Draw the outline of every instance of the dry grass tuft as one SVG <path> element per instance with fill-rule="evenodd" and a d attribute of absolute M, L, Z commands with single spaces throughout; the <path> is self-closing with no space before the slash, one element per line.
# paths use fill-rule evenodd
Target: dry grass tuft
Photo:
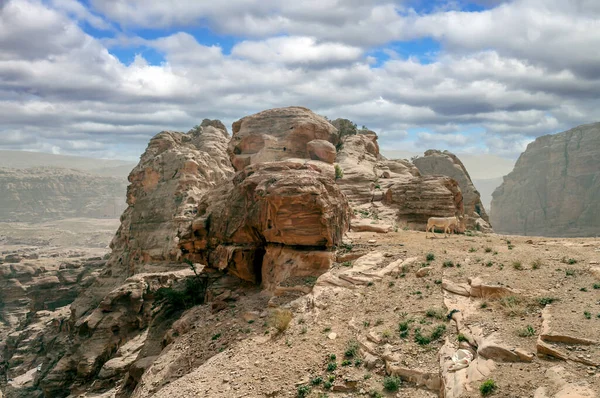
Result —
<path fill-rule="evenodd" d="M 269 324 L 277 329 L 278 333 L 283 333 L 288 327 L 293 317 L 293 315 L 291 311 L 287 309 L 283 309 L 279 308 L 272 311 L 269 318 Z"/>

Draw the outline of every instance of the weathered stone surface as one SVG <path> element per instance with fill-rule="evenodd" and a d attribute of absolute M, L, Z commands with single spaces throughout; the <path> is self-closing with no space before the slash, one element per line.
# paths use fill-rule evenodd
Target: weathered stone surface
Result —
<path fill-rule="evenodd" d="M 428 218 L 432 216 L 451 216 L 463 214 L 463 197 L 457 182 L 448 177 L 432 176 L 422 176 L 417 168 L 410 162 L 403 160 L 388 160 L 380 155 L 376 133 L 369 132 L 364 134 L 350 135 L 344 138 L 343 145 L 337 156 L 337 163 L 343 170 L 343 178 L 336 181 L 347 197 L 356 215 L 351 225 L 353 229 L 355 221 L 359 230 L 364 223 L 359 217 L 366 217 L 370 221 L 375 218 L 385 225 L 398 224 L 424 230 Z M 374 207 L 378 214 L 368 214 L 367 206 Z M 380 223 L 374 221 L 373 226 Z"/>
<path fill-rule="evenodd" d="M 319 160 L 327 163 L 334 164 L 336 157 L 336 150 L 335 146 L 328 141 L 322 140 L 314 140 L 307 143 L 307 148 L 309 157 L 314 160 Z"/>
<path fill-rule="evenodd" d="M 340 243 L 344 233 L 348 228 L 349 210 L 345 198 L 327 171 L 331 172 L 331 164 L 290 159 L 285 161 L 262 163 L 248 166 L 236 176 L 231 187 L 214 193 L 201 208 L 189 234 L 181 242 L 181 246 L 188 257 L 222 270 L 226 269 L 240 278 L 255 282 L 261 280 L 260 271 L 263 263 L 267 245 L 278 244 L 294 248 L 309 247 L 324 250 Z"/>
<path fill-rule="evenodd" d="M 126 181 L 121 178 L 105 177 L 94 175 L 81 171 L 48 167 L 46 168 L 20 169 L 0 168 L 0 221 L 37 222 L 45 220 L 73 217 L 106 218 L 118 218 L 127 205 L 123 199 L 126 189 Z"/>
<path fill-rule="evenodd" d="M 276 161 L 292 158 L 301 158 L 306 159 L 310 158 L 307 144 L 314 140 L 324 140 L 336 145 L 339 140 L 338 130 L 322 117 L 315 114 L 308 109 L 300 107 L 288 107 L 267 110 L 238 120 L 233 125 L 233 135 L 228 148 L 232 164 L 238 171 L 251 164 Z"/>
<path fill-rule="evenodd" d="M 597 236 L 600 231 L 600 166 L 600 123 L 580 126 L 559 134 L 543 136 L 536 139 L 519 158 L 513 171 L 504 178 L 504 182 L 493 194 L 491 217 L 492 224 L 497 232 L 524 235 L 559 236 Z"/>
<path fill-rule="evenodd" d="M 480 195 L 473 183 L 468 172 L 463 164 L 457 156 L 448 151 L 428 150 L 423 157 L 416 158 L 413 162 L 422 175 L 438 175 L 447 176 L 457 181 L 462 193 L 466 227 L 472 229 L 490 229 L 488 224 L 489 220 L 488 216 L 481 201 Z M 482 221 L 478 222 L 480 218 Z"/>

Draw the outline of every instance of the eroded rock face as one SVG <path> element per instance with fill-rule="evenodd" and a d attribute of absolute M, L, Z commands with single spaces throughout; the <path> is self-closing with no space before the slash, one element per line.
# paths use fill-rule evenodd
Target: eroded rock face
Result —
<path fill-rule="evenodd" d="M 226 130 L 215 126 L 223 126 L 219 123 L 205 120 L 200 128 L 186 134 L 175 132 L 162 132 L 151 140 L 139 163 L 129 176 L 131 184 L 128 189 L 127 200 L 129 206 L 122 216 L 122 224 L 111 244 L 113 251 L 111 262 L 121 267 L 127 267 L 127 274 L 132 275 L 137 271 L 136 266 L 150 262 L 175 261 L 180 259 L 178 236 L 182 229 L 188 225 L 195 216 L 200 199 L 211 190 L 222 184 L 227 183 L 234 173 L 226 153 L 226 149 L 229 138 Z"/>
<path fill-rule="evenodd" d="M 345 136 L 342 148 L 338 153 L 337 162 L 343 170 L 343 178 L 336 181 L 347 197 L 356 215 L 352 223 L 361 229 L 365 219 L 373 225 L 380 221 L 386 225 L 391 224 L 408 226 L 412 228 L 424 229 L 428 218 L 432 216 L 447 217 L 463 214 L 463 197 L 457 182 L 448 177 L 436 176 L 423 176 L 413 164 L 404 160 L 389 160 L 380 155 L 376 134 L 372 133 Z"/>
<path fill-rule="evenodd" d="M 350 213 L 346 199 L 334 181 L 335 175 L 334 167 L 330 164 L 336 152 L 333 144 L 337 139 L 337 131 L 324 119 L 303 108 L 291 107 L 262 112 L 242 119 L 234 124 L 234 136 L 229 146 L 232 161 L 236 167 L 244 167 L 229 184 L 207 196 L 198 207 L 198 215 L 191 225 L 190 233 L 182 235 L 181 248 L 188 258 L 231 273 L 243 279 L 261 284 L 272 292 L 286 279 L 311 273 L 310 268 L 296 267 L 283 273 L 273 269 L 284 265 L 269 255 L 277 247 L 284 247 L 288 250 L 312 251 L 315 258 L 339 244 L 348 227 Z M 251 149 L 249 145 L 256 142 L 257 136 L 265 145 Z M 327 255 L 328 261 L 322 268 L 327 269 L 333 256 Z M 312 158 L 327 160 L 310 160 Z"/>
<path fill-rule="evenodd" d="M 335 145 L 339 142 L 339 137 L 337 129 L 322 117 L 315 114 L 308 109 L 300 107 L 287 107 L 267 110 L 238 120 L 233 125 L 233 135 L 229 145 L 230 161 L 238 172 L 246 166 L 256 163 L 276 161 L 292 158 L 310 159 L 307 143 L 314 140 L 323 140 Z"/>
<path fill-rule="evenodd" d="M 496 232 L 524 235 L 559 236 L 596 236 L 600 231 L 600 146 L 600 122 L 578 127 L 559 134 L 543 136 L 536 139 L 519 158 L 513 171 L 504 178 L 504 182 L 493 194 L 491 220 Z"/>
<path fill-rule="evenodd" d="M 438 175 L 447 176 L 457 181 L 462 193 L 464 207 L 466 227 L 472 229 L 482 229 L 491 230 L 487 225 L 490 221 L 481 201 L 480 195 L 472 182 L 468 172 L 463 164 L 457 156 L 448 151 L 428 150 L 423 157 L 416 158 L 413 162 L 422 175 Z"/>

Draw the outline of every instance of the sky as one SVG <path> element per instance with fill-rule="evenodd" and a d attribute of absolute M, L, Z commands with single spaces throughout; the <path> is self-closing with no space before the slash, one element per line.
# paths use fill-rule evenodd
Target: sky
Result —
<path fill-rule="evenodd" d="M 301 105 L 331 119 L 348 118 L 379 133 L 382 150 L 418 152 L 433 148 L 468 154 L 491 154 L 514 160 L 536 136 L 563 131 L 581 124 L 600 121 L 600 1 L 596 0 L 230 0 L 222 1 L 202 0 L 0 0 L 0 149 L 25 150 L 94 157 L 137 160 L 152 136 L 163 130 L 187 131 L 205 118 L 220 119 L 228 126 L 239 118 L 268 108 Z"/>

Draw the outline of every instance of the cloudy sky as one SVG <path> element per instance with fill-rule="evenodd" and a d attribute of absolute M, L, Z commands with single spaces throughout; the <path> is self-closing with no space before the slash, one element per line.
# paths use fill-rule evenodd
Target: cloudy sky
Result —
<path fill-rule="evenodd" d="M 186 131 L 206 117 L 222 119 L 227 125 L 245 115 L 276 106 L 303 105 L 331 118 L 345 117 L 379 132 L 382 149 L 414 151 L 436 148 L 475 154 L 490 153 L 513 159 L 537 136 L 600 120 L 600 1 L 596 0 L 224 0 L 0 0 L 0 149 L 19 149 L 108 158 L 137 159 L 151 136 L 164 129 Z"/>

